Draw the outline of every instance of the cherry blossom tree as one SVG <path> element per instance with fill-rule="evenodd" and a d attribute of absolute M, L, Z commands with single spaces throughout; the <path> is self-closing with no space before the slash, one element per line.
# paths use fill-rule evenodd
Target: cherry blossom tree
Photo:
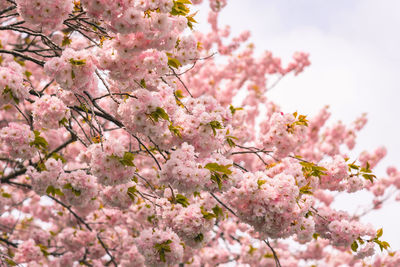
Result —
<path fill-rule="evenodd" d="M 387 152 L 383 147 L 355 158 L 347 156 L 354 147 L 357 134 L 368 121 L 364 115 L 349 125 L 340 123 L 325 124 L 330 115 L 328 108 L 323 108 L 317 116 L 310 118 L 297 112 L 283 113 L 278 105 L 269 100 L 267 92 L 287 75 L 298 75 L 309 65 L 308 54 L 301 52 L 294 53 L 292 62 L 285 66 L 270 51 L 256 57 L 253 45 L 248 43 L 249 31 L 231 38 L 229 26 L 219 26 L 218 17 L 227 0 L 209 0 L 209 32 L 196 32 L 196 7 L 202 0 L 0 0 L 0 253 L 1 266 L 215 266 L 219 265 L 248 266 L 400 266 L 400 255 L 384 240 L 383 231 L 360 220 L 371 210 L 380 208 L 400 187 L 400 171 L 393 167 L 388 168 L 386 177 L 376 177 L 372 171 Z M 371 206 L 356 215 L 330 207 L 336 193 L 349 194 L 362 190 L 371 191 Z"/>

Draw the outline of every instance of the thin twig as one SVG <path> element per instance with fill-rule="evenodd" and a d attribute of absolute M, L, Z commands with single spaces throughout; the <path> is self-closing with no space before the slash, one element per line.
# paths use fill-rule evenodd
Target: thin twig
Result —
<path fill-rule="evenodd" d="M 273 248 L 270 244 L 269 241 L 265 240 L 263 240 L 265 243 L 271 250 L 273 254 L 275 262 L 277 267 L 281 267 L 281 265 L 278 257 L 277 254 Z"/>
<path fill-rule="evenodd" d="M 26 55 L 22 53 L 15 51 L 0 49 L 0 53 L 4 53 L 9 54 L 20 57 L 26 60 L 28 60 L 35 63 L 35 64 L 39 65 L 43 67 L 45 63 L 45 62 Z"/>
<path fill-rule="evenodd" d="M 238 217 L 234 211 L 225 204 L 219 199 L 216 197 L 214 193 L 210 192 L 211 196 L 215 199 L 225 208 L 235 216 Z"/>

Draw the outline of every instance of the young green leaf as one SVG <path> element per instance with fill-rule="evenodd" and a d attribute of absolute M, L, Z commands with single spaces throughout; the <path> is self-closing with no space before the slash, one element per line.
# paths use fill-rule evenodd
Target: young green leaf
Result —
<path fill-rule="evenodd" d="M 377 230 L 377 233 L 376 238 L 380 238 L 382 236 L 383 232 L 383 228 L 381 228 Z"/>
<path fill-rule="evenodd" d="M 159 120 L 159 119 L 163 119 L 167 121 L 169 121 L 170 120 L 168 115 L 163 108 L 159 107 L 157 107 L 155 111 L 151 112 L 149 116 L 156 122 L 160 121 Z"/>
<path fill-rule="evenodd" d="M 74 188 L 72 186 L 69 182 L 67 185 L 66 183 L 63 187 L 63 189 L 68 189 L 72 191 L 77 197 L 81 195 L 81 191 Z"/>
<path fill-rule="evenodd" d="M 205 167 L 203 167 L 211 171 L 212 172 L 218 172 L 229 175 L 233 173 L 232 172 L 229 168 L 232 166 L 231 164 L 227 165 L 220 165 L 217 163 L 210 163 L 206 164 Z"/>
<path fill-rule="evenodd" d="M 48 195 L 57 196 L 55 195 L 64 196 L 64 194 L 59 188 L 55 188 L 55 187 L 51 185 L 47 187 L 46 192 Z"/>
<path fill-rule="evenodd" d="M 263 180 L 259 179 L 258 181 L 257 179 L 258 189 L 261 189 L 261 186 L 266 183 L 266 180 Z"/>
<path fill-rule="evenodd" d="M 212 209 L 213 213 L 215 214 L 216 218 L 222 217 L 223 216 L 223 212 L 222 208 L 221 208 L 217 205 L 215 205 Z"/>
<path fill-rule="evenodd" d="M 355 252 L 357 252 L 358 246 L 358 244 L 356 240 L 351 244 L 351 249 Z"/>
<path fill-rule="evenodd" d="M 75 66 L 81 66 L 86 64 L 86 59 L 76 60 L 72 58 L 69 60 L 70 64 L 71 64 Z"/>
<path fill-rule="evenodd" d="M 138 192 L 136 188 L 136 186 L 131 186 L 133 187 L 129 187 L 127 190 L 127 193 L 128 195 L 131 199 L 133 201 L 136 199 L 134 198 L 138 195 L 136 193 Z"/>
<path fill-rule="evenodd" d="M 184 196 L 180 194 L 177 194 L 175 198 L 176 203 L 178 203 L 182 205 L 184 207 L 186 207 L 190 205 L 190 204 L 187 198 Z"/>
<path fill-rule="evenodd" d="M 194 238 L 195 242 L 201 243 L 199 242 L 202 242 L 204 239 L 204 235 L 201 233 L 200 233 Z"/>
<path fill-rule="evenodd" d="M 181 62 L 178 59 L 168 56 L 168 65 L 173 68 L 177 69 L 181 66 L 182 66 Z"/>
<path fill-rule="evenodd" d="M 162 262 L 166 262 L 165 253 L 167 252 L 171 252 L 170 244 L 173 242 L 170 240 L 168 240 L 162 243 L 158 243 L 154 245 L 154 248 L 157 250 L 160 257 L 160 259 Z"/>
<path fill-rule="evenodd" d="M 208 123 L 212 129 L 214 137 L 217 134 L 216 129 L 223 129 L 223 128 L 222 124 L 218 121 L 212 121 Z"/>

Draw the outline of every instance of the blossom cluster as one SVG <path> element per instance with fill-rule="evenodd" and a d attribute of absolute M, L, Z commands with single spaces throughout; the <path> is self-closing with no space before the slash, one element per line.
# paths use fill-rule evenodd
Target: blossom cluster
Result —
<path fill-rule="evenodd" d="M 125 1 L 116 2 L 112 1 L 82 1 L 83 5 L 91 16 L 104 22 L 109 30 L 114 33 L 115 38 L 105 41 L 103 48 L 98 51 L 100 68 L 110 71 L 110 76 L 116 80 L 121 88 L 138 87 L 137 83 L 143 81 L 147 84 L 153 84 L 152 79 L 166 74 L 169 70 L 170 66 L 177 67 L 188 64 L 198 57 L 197 42 L 192 36 L 179 36 L 188 26 L 188 18 L 184 16 L 186 9 L 185 4 L 190 2 L 181 3 L 181 8 L 185 11 L 174 13 L 173 8 L 175 4 L 173 0 L 147 1 Z"/>
<path fill-rule="evenodd" d="M 125 153 L 127 152 L 122 144 L 118 143 L 117 140 L 111 140 L 106 140 L 105 142 L 96 144 L 92 144 L 85 153 L 81 155 L 82 159 L 88 162 L 91 169 L 92 174 L 97 178 L 97 182 L 103 185 L 115 185 L 127 183 L 132 179 L 135 172 L 134 166 L 131 160 L 129 159 L 124 160 Z"/>
<path fill-rule="evenodd" d="M 232 164 L 231 160 L 225 158 L 219 154 L 213 154 L 209 157 L 205 158 L 200 161 L 196 159 L 197 155 L 193 146 L 183 143 L 180 149 L 171 153 L 171 157 L 163 167 L 160 173 L 160 184 L 171 185 L 180 192 L 188 194 L 198 191 L 204 190 L 211 191 L 226 191 L 238 181 L 239 181 L 242 175 L 240 171 L 231 168 Z"/>
<path fill-rule="evenodd" d="M 295 116 L 291 114 L 281 114 L 277 112 L 271 116 L 268 127 L 266 124 L 263 130 L 265 133 L 262 137 L 262 141 L 265 148 L 267 149 L 271 148 L 274 152 L 274 154 L 277 158 L 281 158 L 285 157 L 292 152 L 304 142 L 306 133 L 306 122 L 304 121 L 296 120 Z"/>
<path fill-rule="evenodd" d="M 6 67 L 0 67 L 0 75 L 1 79 L 0 84 L 0 106 L 10 103 L 15 103 L 17 104 L 26 97 L 28 96 L 28 89 L 23 81 L 23 70 L 21 66 L 14 62 L 9 62 Z"/>
<path fill-rule="evenodd" d="M 61 87 L 65 90 L 69 90 L 75 93 L 81 94 L 85 91 L 91 92 L 97 88 L 97 82 L 94 75 L 95 67 L 95 63 L 94 58 L 90 55 L 89 51 L 83 50 L 75 50 L 67 47 L 63 52 L 61 57 L 56 57 L 46 62 L 44 69 L 49 77 L 54 78 Z"/>
<path fill-rule="evenodd" d="M 36 148 L 31 145 L 31 144 L 35 139 L 34 131 L 33 133 L 28 125 L 17 123 L 9 123 L 8 127 L 3 127 L 0 131 L 0 139 L 1 151 L 3 155 L 7 157 L 14 158 L 28 159 L 32 157 L 36 151 Z"/>
<path fill-rule="evenodd" d="M 281 173 L 273 177 L 268 177 L 264 172 L 257 172 L 255 173 L 246 173 L 241 181 L 239 181 L 238 186 L 233 188 L 225 194 L 225 198 L 231 206 L 235 208 L 240 218 L 251 225 L 264 236 L 275 238 L 280 237 L 286 237 L 292 235 L 296 230 L 296 224 L 302 224 L 304 219 L 303 218 L 312 204 L 312 199 L 306 196 L 301 196 L 293 176 Z M 313 230 L 313 226 L 312 222 L 307 222 L 302 226 L 307 225 L 307 230 L 312 236 Z"/>
<path fill-rule="evenodd" d="M 29 26 L 34 27 L 42 28 L 46 31 L 50 31 L 55 29 L 59 29 L 62 25 L 63 21 L 68 18 L 68 14 L 72 11 L 73 7 L 73 1 L 69 0 L 45 1 L 47 0 L 17 0 L 18 10 L 22 17 L 27 22 Z"/>
<path fill-rule="evenodd" d="M 173 135 L 169 129 L 171 123 L 169 114 L 173 114 L 176 108 L 174 104 L 175 102 L 173 96 L 166 94 L 172 91 L 168 88 L 165 88 L 166 92 L 153 92 L 143 89 L 139 89 L 128 99 L 119 105 L 118 114 L 122 121 L 132 133 L 139 133 L 144 136 L 148 137 L 154 142 L 158 144 L 163 148 L 165 147 L 169 148 L 173 143 Z"/>
<path fill-rule="evenodd" d="M 35 123 L 35 127 L 39 128 L 55 129 L 59 128 L 62 124 L 64 119 L 66 122 L 70 117 L 70 112 L 66 105 L 58 98 L 54 96 L 45 95 L 36 101 L 33 108 L 32 115 Z"/>
<path fill-rule="evenodd" d="M 183 247 L 178 236 L 170 229 L 166 229 L 164 230 L 155 228 L 157 229 L 147 229 L 141 232 L 140 236 L 137 240 L 137 247 L 140 253 L 144 256 L 146 265 L 149 266 L 167 266 L 177 264 L 182 261 L 183 253 Z"/>
<path fill-rule="evenodd" d="M 228 109 L 223 108 L 215 99 L 209 96 L 203 96 L 195 99 L 189 98 L 182 99 L 183 104 L 189 111 L 189 113 L 180 114 L 180 116 L 177 116 L 176 123 L 182 127 L 181 135 L 183 140 L 194 146 L 196 150 L 203 154 L 208 154 L 212 151 L 214 151 L 223 146 L 226 140 L 227 133 L 227 129 L 224 129 L 224 123 L 228 124 L 231 119 L 231 114 Z"/>
<path fill-rule="evenodd" d="M 206 211 L 206 207 L 196 203 L 197 204 L 185 205 L 171 205 L 171 207 L 166 206 L 162 212 L 162 218 L 166 223 L 179 237 L 186 245 L 195 248 L 199 248 L 203 246 L 209 241 L 211 236 L 210 232 L 212 229 L 216 219 L 212 216 L 204 216 L 209 213 Z"/>

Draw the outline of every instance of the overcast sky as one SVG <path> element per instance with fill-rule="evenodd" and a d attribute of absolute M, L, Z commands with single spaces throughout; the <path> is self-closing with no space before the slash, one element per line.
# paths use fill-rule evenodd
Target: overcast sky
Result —
<path fill-rule="evenodd" d="M 250 30 L 252 34 L 251 40 L 255 45 L 258 51 L 269 50 L 276 56 L 281 56 L 284 62 L 288 62 L 295 51 L 309 52 L 312 65 L 303 73 L 296 77 L 288 77 L 281 81 L 267 96 L 283 107 L 284 111 L 312 115 L 317 113 L 323 106 L 329 105 L 332 113 L 330 123 L 340 119 L 348 124 L 364 112 L 368 113 L 369 123 L 359 135 L 356 153 L 366 150 L 370 151 L 384 144 L 388 150 L 388 154 L 375 171 L 383 176 L 388 165 L 397 165 L 400 169 L 400 102 L 400 82 L 400 0 L 338 0 L 332 1 L 310 0 L 228 0 L 228 6 L 221 12 L 220 25 L 231 25 L 233 36 L 245 30 Z M 383 239 L 389 241 L 393 249 L 400 249 L 400 202 L 391 202 L 384 210 L 371 213 L 363 219 L 372 223 L 377 227 L 383 227 L 384 231 Z M 344 209 L 351 203 L 355 207 L 367 199 L 366 194 L 354 194 L 341 198 L 336 205 Z M 206 13 L 203 8 L 198 16 L 200 24 L 197 28 L 202 30 L 205 23 Z"/>

